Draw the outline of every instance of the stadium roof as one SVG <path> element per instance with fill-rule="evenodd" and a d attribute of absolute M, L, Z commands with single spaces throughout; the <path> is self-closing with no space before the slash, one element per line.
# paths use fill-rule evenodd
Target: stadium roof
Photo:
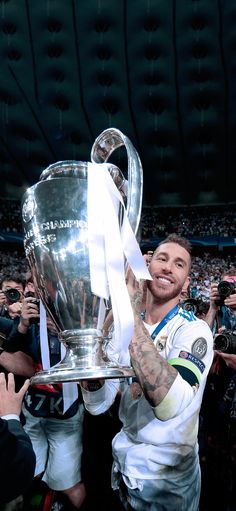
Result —
<path fill-rule="evenodd" d="M 156 1 L 136 0 L 34 0 L 0 0 L 0 60 L 1 64 L 0 87 L 0 170 L 2 197 L 21 197 L 25 189 L 37 181 L 43 169 L 55 161 L 71 159 L 89 161 L 91 148 L 96 138 L 105 128 L 116 127 L 129 137 L 141 158 L 144 174 L 144 204 L 154 205 L 206 204 L 235 202 L 236 169 L 236 34 L 235 30 L 236 2 L 196 2 L 161 0 Z M 126 154 L 123 147 L 109 158 L 125 172 L 127 165 Z"/>

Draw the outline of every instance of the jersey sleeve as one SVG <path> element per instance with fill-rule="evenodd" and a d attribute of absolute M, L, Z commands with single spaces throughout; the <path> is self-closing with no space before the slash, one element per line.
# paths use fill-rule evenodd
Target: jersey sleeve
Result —
<path fill-rule="evenodd" d="M 175 367 L 184 380 L 188 382 L 192 386 L 199 386 L 206 378 L 212 363 L 213 357 L 213 335 L 207 323 L 196 318 L 197 319 L 185 323 L 179 327 L 173 335 L 172 344 L 168 357 L 168 363 Z"/>

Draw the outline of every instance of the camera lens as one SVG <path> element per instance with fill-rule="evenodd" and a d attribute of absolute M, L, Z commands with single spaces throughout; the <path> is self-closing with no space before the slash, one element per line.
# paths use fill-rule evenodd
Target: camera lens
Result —
<path fill-rule="evenodd" d="M 5 289 L 4 293 L 6 297 L 10 302 L 14 303 L 19 301 L 21 297 L 21 293 L 16 289 L 12 288 L 10 288 L 6 290 Z"/>
<path fill-rule="evenodd" d="M 235 291 L 235 287 L 234 283 L 229 282 L 225 281 L 221 281 L 218 285 L 218 291 L 221 298 L 224 299 L 228 297 L 229 295 L 234 293 Z"/>
<path fill-rule="evenodd" d="M 235 332 L 229 331 L 225 331 L 224 333 L 216 335 L 215 339 L 214 340 L 214 349 L 221 352 L 235 354 L 236 352 L 236 336 Z"/>
<path fill-rule="evenodd" d="M 187 299 L 181 303 L 182 308 L 185 310 L 189 312 L 193 312 L 195 315 L 198 311 L 198 303 L 196 299 Z"/>
<path fill-rule="evenodd" d="M 226 335 L 222 334 L 218 334 L 214 341 L 214 346 L 217 351 L 227 352 L 228 347 L 229 345 L 229 341 Z"/>

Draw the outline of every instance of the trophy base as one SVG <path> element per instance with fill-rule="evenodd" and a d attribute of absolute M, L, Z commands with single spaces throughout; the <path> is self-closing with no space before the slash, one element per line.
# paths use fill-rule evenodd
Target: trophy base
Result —
<path fill-rule="evenodd" d="M 66 350 L 65 357 L 57 364 L 46 370 L 40 371 L 30 378 L 31 385 L 42 384 L 74 382 L 79 382 L 80 380 L 129 378 L 135 375 L 132 367 L 124 365 L 111 361 L 107 356 L 104 350 L 105 344 L 103 339 L 89 333 L 78 336 L 77 332 L 70 331 L 66 331 L 61 334 L 61 340 L 63 343 L 66 339 Z"/>
<path fill-rule="evenodd" d="M 111 379 L 129 378 L 135 376 L 134 372 L 132 368 L 128 366 L 116 365 L 109 365 L 89 367 L 63 367 L 63 364 L 60 363 L 47 370 L 41 371 L 35 374 L 30 380 L 30 385 L 42 384 L 42 385 L 51 383 L 78 382 L 82 380 L 103 379 Z"/>

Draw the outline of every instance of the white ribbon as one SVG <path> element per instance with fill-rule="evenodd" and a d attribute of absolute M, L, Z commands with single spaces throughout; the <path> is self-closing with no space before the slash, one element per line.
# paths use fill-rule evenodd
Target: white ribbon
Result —
<path fill-rule="evenodd" d="M 62 384 L 63 400 L 63 413 L 65 413 L 70 407 L 78 397 L 78 387 L 77 383 L 71 382 L 67 382 Z M 66 353 L 66 349 L 63 343 L 62 342 L 60 343 L 61 349 L 61 360 L 63 359 Z"/>
<path fill-rule="evenodd" d="M 41 352 L 42 368 L 46 370 L 50 368 L 50 358 L 49 354 L 48 337 L 47 328 L 46 315 L 46 311 L 44 306 L 41 300 L 40 301 L 40 346 Z"/>
<path fill-rule="evenodd" d="M 43 369 L 47 370 L 51 367 L 50 362 L 49 347 L 46 316 L 46 311 L 44 305 L 40 299 L 40 344 L 42 365 Z M 70 407 L 78 397 L 78 388 L 76 383 L 67 382 L 62 384 L 63 401 L 63 413 L 65 413 Z M 64 345 L 58 340 L 60 342 L 61 360 L 63 359 L 65 355 L 66 349 Z"/>
<path fill-rule="evenodd" d="M 91 289 L 95 295 L 106 299 L 111 298 L 114 321 L 114 331 L 115 339 L 121 352 L 121 360 L 127 360 L 127 350 L 134 331 L 134 317 L 125 280 L 125 257 L 137 279 L 152 280 L 150 276 L 137 241 L 128 220 L 122 197 L 114 183 L 106 166 L 100 164 L 88 163 L 88 192 L 87 196 L 88 210 L 88 237 Z M 119 211 L 122 206 L 123 219 L 122 226 L 119 225 Z"/>

